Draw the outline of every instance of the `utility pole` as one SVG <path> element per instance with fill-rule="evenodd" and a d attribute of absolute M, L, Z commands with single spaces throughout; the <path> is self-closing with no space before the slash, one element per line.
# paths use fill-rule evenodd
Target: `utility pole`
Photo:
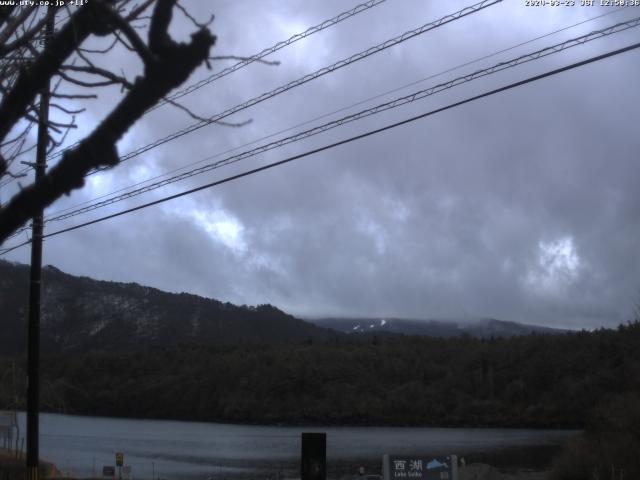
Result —
<path fill-rule="evenodd" d="M 39 433 L 40 339 L 40 308 L 42 252 L 43 218 L 43 209 L 40 209 L 33 218 L 32 232 L 29 305 L 28 331 L 27 435 L 26 476 L 27 480 L 38 480 L 39 476 L 38 468 L 39 464 Z M 50 81 L 47 82 L 40 95 L 37 144 L 35 170 L 35 180 L 36 184 L 45 175 L 48 138 L 48 124 L 50 93 Z M 44 51 L 46 51 L 50 43 L 50 39 L 54 32 L 54 21 L 55 15 L 53 7 L 49 7 L 45 30 Z"/>

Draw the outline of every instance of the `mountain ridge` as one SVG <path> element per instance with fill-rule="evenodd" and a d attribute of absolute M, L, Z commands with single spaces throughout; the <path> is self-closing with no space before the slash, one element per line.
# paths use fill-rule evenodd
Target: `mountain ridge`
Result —
<path fill-rule="evenodd" d="M 43 268 L 42 307 L 41 323 L 42 331 L 42 348 L 44 352 L 126 351 L 149 346 L 169 346 L 185 343 L 209 344 L 272 343 L 328 340 L 342 334 L 303 321 L 270 305 L 240 306 L 188 293 L 171 293 L 138 284 L 105 281 L 71 275 L 47 265 Z M 2 313 L 4 334 L 0 340 L 0 353 L 19 354 L 26 345 L 26 327 L 29 269 L 27 265 L 0 261 L 0 309 Z"/>
<path fill-rule="evenodd" d="M 476 322 L 455 322 L 439 320 L 416 320 L 392 318 L 371 318 L 359 319 L 331 318 L 302 320 L 271 305 L 241 306 L 185 292 L 173 293 L 135 283 L 114 282 L 67 274 L 54 266 L 48 265 L 43 268 L 41 331 L 41 346 L 44 353 L 119 351 L 129 351 L 141 348 L 193 343 L 206 345 L 269 344 L 287 342 L 368 341 L 369 337 L 379 335 L 413 335 L 449 338 L 467 335 L 480 338 L 507 337 L 537 333 L 562 333 L 566 331 L 493 319 Z M 0 260 L 0 311 L 2 315 L 4 335 L 0 339 L 0 354 L 21 354 L 26 346 L 26 325 L 28 298 L 29 266 Z"/>
<path fill-rule="evenodd" d="M 446 319 L 410 319 L 390 317 L 364 317 L 358 318 L 330 317 L 307 319 L 316 325 L 349 334 L 379 334 L 381 333 L 430 336 L 440 338 L 450 338 L 468 335 L 477 338 L 500 338 L 532 334 L 566 334 L 569 330 L 528 324 L 524 324 L 492 318 L 483 318 L 462 320 Z"/>

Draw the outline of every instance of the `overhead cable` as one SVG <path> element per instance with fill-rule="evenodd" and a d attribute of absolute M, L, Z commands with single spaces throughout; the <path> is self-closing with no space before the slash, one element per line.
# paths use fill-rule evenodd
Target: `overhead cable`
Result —
<path fill-rule="evenodd" d="M 473 5 L 466 7 L 452 14 L 447 15 L 439 19 L 403 33 L 393 38 L 327 66 L 251 99 L 243 103 L 230 108 L 203 121 L 199 121 L 187 127 L 159 139 L 149 144 L 140 147 L 122 156 L 120 162 L 124 162 L 158 146 L 176 139 L 206 126 L 213 124 L 241 111 L 323 76 L 336 71 L 346 66 L 392 47 L 444 25 L 499 3 L 504 0 L 483 0 Z M 101 171 L 107 168 L 94 170 L 93 173 Z"/>
<path fill-rule="evenodd" d="M 237 63 L 170 95 L 160 102 L 146 111 L 145 114 L 150 112 L 161 106 L 171 102 L 221 78 L 249 65 L 271 54 L 296 42 L 337 24 L 345 20 L 379 5 L 388 0 L 369 0 L 335 16 L 290 37 L 249 57 L 238 62 Z M 80 142 L 76 142 L 50 155 L 49 158 L 56 158 L 62 155 L 66 151 L 78 146 Z"/>
<path fill-rule="evenodd" d="M 640 16 L 634 19 L 624 22 L 524 55 L 497 64 L 491 67 L 479 70 L 393 100 L 326 123 L 284 138 L 197 168 L 139 188 L 66 213 L 47 218 L 45 222 L 59 221 L 146 193 L 165 186 L 245 159 L 288 144 L 299 141 L 357 120 L 408 104 L 465 83 L 526 63 L 542 58 L 605 36 L 611 35 L 640 25 Z"/>
<path fill-rule="evenodd" d="M 209 160 L 241 149 L 276 136 L 296 129 L 355 107 L 397 92 L 412 86 L 443 75 L 478 62 L 515 49 L 580 25 L 615 13 L 630 7 L 622 7 L 615 10 L 606 12 L 597 16 L 572 24 L 500 50 L 477 58 L 409 83 L 364 99 L 333 111 L 304 121 L 293 126 L 269 134 L 246 143 L 226 150 L 205 158 L 165 172 L 116 190 L 50 213 L 52 217 L 67 211 L 75 210 L 79 207 L 130 189 L 161 178 Z"/>
<path fill-rule="evenodd" d="M 362 12 L 372 8 L 382 3 L 387 0 L 369 0 L 335 16 L 316 25 L 309 28 L 303 32 L 295 34 L 289 38 L 263 50 L 237 63 L 168 96 L 166 100 L 159 103 L 149 109 L 151 111 L 167 103 L 167 100 L 175 100 L 195 91 L 206 85 L 211 83 L 244 67 L 294 43 L 322 30 L 337 24 Z"/>
<path fill-rule="evenodd" d="M 463 105 L 549 77 L 639 48 L 640 42 L 561 67 L 476 95 L 401 121 L 397 122 L 314 149 L 265 165 L 194 188 L 168 196 L 131 208 L 44 235 L 43 238 L 52 237 L 140 210 L 207 189 L 291 162 L 303 158 L 389 130 Z M 0 256 L 5 254 L 31 242 L 30 241 L 2 250 Z"/>

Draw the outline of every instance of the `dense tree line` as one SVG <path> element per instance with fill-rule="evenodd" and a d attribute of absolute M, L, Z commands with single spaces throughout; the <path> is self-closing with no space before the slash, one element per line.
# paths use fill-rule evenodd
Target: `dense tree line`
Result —
<path fill-rule="evenodd" d="M 129 353 L 102 353 L 48 356 L 43 359 L 45 404 L 52 410 L 81 414 L 235 422 L 271 423 L 483 426 L 582 427 L 593 408 L 621 394 L 640 391 L 640 322 L 613 329 L 557 335 L 538 335 L 486 340 L 469 338 L 445 339 L 404 336 L 375 336 L 344 341 L 309 342 L 276 346 L 223 346 L 209 347 L 190 345 L 151 349 Z M 5 358 L 0 361 L 1 402 L 12 396 L 8 381 L 16 376 L 9 371 L 22 359 Z"/>
<path fill-rule="evenodd" d="M 619 480 L 640 478 L 640 419 L 640 394 L 636 391 L 614 396 L 594 409 L 588 417 L 585 430 L 581 435 L 570 440 L 554 461 L 552 467 L 552 480 L 581 480 L 602 479 Z"/>

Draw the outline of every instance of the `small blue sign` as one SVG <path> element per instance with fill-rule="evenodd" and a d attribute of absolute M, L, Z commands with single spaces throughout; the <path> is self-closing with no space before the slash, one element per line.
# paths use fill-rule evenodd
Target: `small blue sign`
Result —
<path fill-rule="evenodd" d="M 453 480 L 453 469 L 449 459 L 443 458 L 395 457 L 389 457 L 389 480 Z"/>

